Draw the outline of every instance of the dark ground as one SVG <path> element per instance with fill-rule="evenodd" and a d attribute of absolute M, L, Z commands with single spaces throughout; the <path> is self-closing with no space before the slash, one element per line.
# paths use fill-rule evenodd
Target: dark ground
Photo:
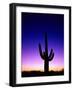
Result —
<path fill-rule="evenodd" d="M 21 73 L 22 77 L 29 77 L 42 76 L 55 76 L 64 75 L 64 70 L 61 71 L 48 71 L 47 73 L 39 71 L 28 71 L 30 72 L 26 71 L 22 72 L 22 75 Z"/>

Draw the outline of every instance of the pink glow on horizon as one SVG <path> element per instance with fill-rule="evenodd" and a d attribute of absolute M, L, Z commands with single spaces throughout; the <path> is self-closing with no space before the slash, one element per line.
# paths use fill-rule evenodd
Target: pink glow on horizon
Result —
<path fill-rule="evenodd" d="M 43 65 L 38 67 L 34 66 L 30 67 L 28 66 L 24 66 L 23 64 L 22 69 L 22 71 L 44 71 L 44 66 Z M 49 70 L 52 71 L 52 70 L 55 71 L 60 71 L 64 69 L 65 68 L 61 66 L 58 66 L 54 67 L 50 67 Z"/>
<path fill-rule="evenodd" d="M 44 71 L 44 60 L 40 57 L 39 53 L 35 52 L 35 49 L 33 49 L 31 50 L 27 51 L 29 50 L 25 50 L 24 51 L 22 54 L 22 63 L 21 67 L 22 65 L 21 71 L 26 71 L 31 70 L 29 71 L 33 70 L 36 70 L 41 71 L 39 70 Z M 64 57 L 63 53 L 59 50 L 59 52 L 58 54 L 58 50 L 56 50 L 56 54 L 54 56 L 53 60 L 49 62 L 49 68 L 53 67 L 51 68 L 55 70 L 55 67 L 58 71 L 58 69 L 63 68 L 64 68 Z M 24 52 L 26 51 L 26 53 Z M 48 49 L 48 51 L 49 51 L 49 50 Z M 55 53 L 55 50 L 54 51 Z M 50 68 L 50 70 L 51 70 L 51 69 Z"/>
<path fill-rule="evenodd" d="M 22 71 L 28 71 L 31 70 L 29 71 L 34 70 L 38 71 L 36 70 L 40 71 L 44 71 L 44 61 L 41 57 L 36 55 L 35 56 L 31 56 L 29 55 L 27 56 L 25 58 L 25 56 L 21 59 L 23 59 L 22 66 Z M 49 63 L 49 68 L 54 67 L 52 69 L 58 68 L 56 69 L 60 68 L 59 69 L 61 68 L 59 67 L 64 68 L 64 63 L 62 61 L 63 57 L 59 56 L 60 57 L 54 57 L 54 59 L 50 62 Z M 31 59 L 29 59 L 30 57 Z M 31 58 L 31 57 L 32 57 L 33 58 Z"/>

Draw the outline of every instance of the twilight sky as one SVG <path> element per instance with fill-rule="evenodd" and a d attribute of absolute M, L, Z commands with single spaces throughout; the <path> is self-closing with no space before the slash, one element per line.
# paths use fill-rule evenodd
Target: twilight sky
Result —
<path fill-rule="evenodd" d="M 59 70 L 63 68 L 64 68 L 64 15 L 60 14 L 43 14 L 39 13 L 41 14 L 35 13 L 22 13 L 22 38 L 21 36 L 22 40 L 22 46 L 21 53 L 22 51 L 21 57 L 22 71 L 31 71 L 33 70 L 44 71 L 44 60 L 40 57 L 38 45 L 40 43 L 42 47 L 43 52 L 45 48 L 45 43 L 44 32 L 47 32 L 48 38 L 48 54 L 49 54 L 52 47 L 55 54 L 54 58 L 53 59 L 50 63 L 50 70 Z"/>

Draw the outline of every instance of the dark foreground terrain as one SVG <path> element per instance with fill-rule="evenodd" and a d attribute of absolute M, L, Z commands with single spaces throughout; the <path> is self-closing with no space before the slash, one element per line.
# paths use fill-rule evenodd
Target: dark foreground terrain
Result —
<path fill-rule="evenodd" d="M 64 75 L 64 70 L 60 71 L 50 71 L 46 73 L 45 72 L 37 71 L 31 71 L 27 72 L 27 71 L 22 72 L 21 76 L 22 74 L 22 77 L 28 77 L 41 76 L 53 76 Z"/>

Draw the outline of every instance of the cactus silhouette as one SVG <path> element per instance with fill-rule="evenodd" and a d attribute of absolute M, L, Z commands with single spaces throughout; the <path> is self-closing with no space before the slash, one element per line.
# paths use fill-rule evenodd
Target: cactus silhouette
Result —
<path fill-rule="evenodd" d="M 53 57 L 54 59 L 54 53 L 52 48 L 48 57 L 48 44 L 47 37 L 47 33 L 45 33 L 45 50 L 46 51 L 42 52 L 41 45 L 39 42 L 39 52 L 41 57 L 44 61 L 44 72 L 46 72 L 46 74 L 49 70 L 49 62 L 52 61 Z"/>

